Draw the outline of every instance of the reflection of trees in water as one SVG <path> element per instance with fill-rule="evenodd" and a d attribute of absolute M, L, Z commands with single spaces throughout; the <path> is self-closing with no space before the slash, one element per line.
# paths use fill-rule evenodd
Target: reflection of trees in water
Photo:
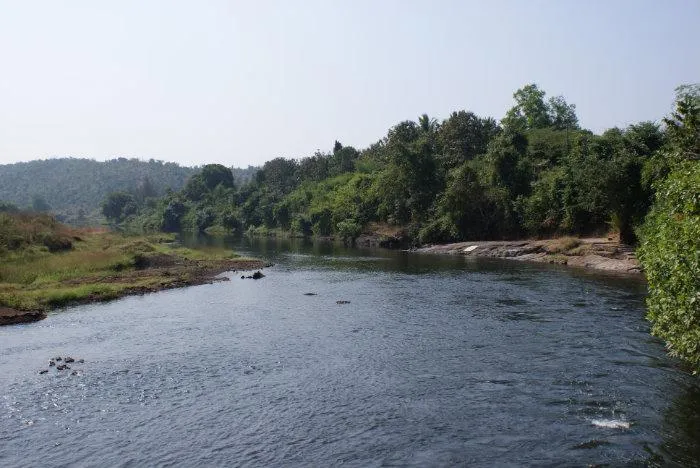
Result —
<path fill-rule="evenodd" d="M 683 466 L 700 466 L 700 385 L 691 385 L 675 399 L 665 413 L 662 428 L 664 440 L 662 447 L 666 460 L 662 465 L 668 466 L 668 460 Z"/>

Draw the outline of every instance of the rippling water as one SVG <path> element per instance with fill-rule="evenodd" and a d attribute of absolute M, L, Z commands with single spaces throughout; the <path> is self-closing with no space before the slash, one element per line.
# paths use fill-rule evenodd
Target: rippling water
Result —
<path fill-rule="evenodd" d="M 700 392 L 696 381 L 665 355 L 662 344 L 649 336 L 643 305 L 644 284 L 639 279 L 625 279 L 548 266 L 380 251 L 349 250 L 337 246 L 260 242 L 237 245 L 238 249 L 276 262 L 261 281 L 243 280 L 233 272 L 227 282 L 127 298 L 112 303 L 70 308 L 35 324 L 0 327 L 0 466 L 58 466 L 273 465 L 279 466 L 478 465 L 696 464 L 700 458 Z M 60 355 L 86 359 L 84 364 L 72 364 L 78 375 L 53 371 L 39 376 L 49 358 Z"/>

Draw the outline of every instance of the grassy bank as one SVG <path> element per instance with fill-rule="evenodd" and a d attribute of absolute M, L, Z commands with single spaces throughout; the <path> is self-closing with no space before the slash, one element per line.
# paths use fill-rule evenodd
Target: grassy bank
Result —
<path fill-rule="evenodd" d="M 216 248 L 190 249 L 173 244 L 173 236 L 161 235 L 135 237 L 102 230 L 79 230 L 66 227 L 43 215 L 14 214 L 0 213 L 0 309 L 7 316 L 13 311 L 44 311 L 71 304 L 109 300 L 129 294 L 140 293 L 213 281 L 215 276 L 224 271 L 259 268 L 263 266 L 258 260 L 241 258 L 229 250 Z"/>

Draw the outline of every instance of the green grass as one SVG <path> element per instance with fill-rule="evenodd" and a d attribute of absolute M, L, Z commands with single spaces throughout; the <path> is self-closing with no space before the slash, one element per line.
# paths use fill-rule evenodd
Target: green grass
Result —
<path fill-rule="evenodd" d="M 109 300 L 133 292 L 155 290 L 182 284 L 190 279 L 193 262 L 240 259 L 247 260 L 224 248 L 208 247 L 200 249 L 185 248 L 172 243 L 174 236 L 166 235 L 144 236 L 127 236 L 110 232 L 71 232 L 72 249 L 53 253 L 44 246 L 28 241 L 17 249 L 0 251 L 0 305 L 20 310 L 47 310 L 74 303 Z M 148 258 L 172 259 L 174 268 L 155 268 L 145 271 L 136 268 L 139 259 L 148 265 Z"/>

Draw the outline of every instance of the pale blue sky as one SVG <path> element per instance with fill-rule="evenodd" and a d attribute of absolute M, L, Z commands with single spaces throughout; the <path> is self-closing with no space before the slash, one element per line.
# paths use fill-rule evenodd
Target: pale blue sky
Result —
<path fill-rule="evenodd" d="M 441 120 L 460 108 L 500 119 L 512 104 L 512 92 L 533 81 L 550 95 L 562 95 L 577 107 L 581 125 L 595 131 L 645 120 L 660 120 L 671 108 L 676 85 L 700 81 L 700 0 L 407 1 L 403 0 L 292 1 L 56 0 L 0 0 L 0 163 L 60 156 L 107 158 L 119 156 L 160 159 L 188 164 L 215 162 L 238 166 L 261 163 L 278 156 L 300 157 L 331 148 L 335 140 L 361 148 L 383 137 L 390 126 L 425 113 Z"/>

